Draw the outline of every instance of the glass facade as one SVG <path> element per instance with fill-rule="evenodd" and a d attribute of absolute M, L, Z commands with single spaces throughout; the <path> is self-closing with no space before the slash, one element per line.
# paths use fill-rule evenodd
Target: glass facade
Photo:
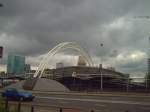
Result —
<path fill-rule="evenodd" d="M 18 75 L 26 73 L 25 72 L 25 57 L 23 56 L 19 56 L 11 54 L 8 55 L 7 66 L 7 73 L 10 74 Z"/>

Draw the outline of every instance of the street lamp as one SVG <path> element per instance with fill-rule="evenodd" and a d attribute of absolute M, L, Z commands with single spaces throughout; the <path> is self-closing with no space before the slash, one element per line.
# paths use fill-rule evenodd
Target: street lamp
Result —
<path fill-rule="evenodd" d="M 103 80 L 102 69 L 103 69 L 102 66 L 102 60 L 101 58 L 101 63 L 99 67 L 100 67 L 100 72 L 101 78 L 100 76 L 101 80 L 100 83 L 101 81 L 101 86 L 100 90 L 103 91 Z M 101 43 L 100 46 L 103 47 L 103 43 Z"/>
<path fill-rule="evenodd" d="M 102 68 L 102 64 L 99 65 L 100 75 L 100 89 L 102 92 L 103 88 L 103 81 Z"/>
<path fill-rule="evenodd" d="M 73 86 L 75 90 L 76 83 L 76 79 L 75 81 L 76 76 L 76 72 L 74 72 L 72 73 L 73 81 Z"/>
<path fill-rule="evenodd" d="M 126 87 L 126 92 L 129 92 L 129 85 L 130 81 L 129 74 L 126 75 L 128 75 L 126 79 L 127 80 Z"/>
<path fill-rule="evenodd" d="M 148 87 L 147 83 L 148 73 L 146 73 L 145 80 L 145 90 L 147 93 L 147 85 Z"/>

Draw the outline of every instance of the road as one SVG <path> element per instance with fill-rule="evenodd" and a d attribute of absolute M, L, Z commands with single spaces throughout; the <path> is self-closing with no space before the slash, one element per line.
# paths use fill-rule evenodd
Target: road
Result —
<path fill-rule="evenodd" d="M 44 105 L 52 105 L 62 107 L 78 108 L 85 109 L 86 112 L 90 111 L 92 109 L 96 111 L 94 112 L 150 112 L 150 96 L 138 96 L 134 95 L 130 96 L 126 95 L 108 95 L 102 94 L 100 95 L 87 96 L 79 95 L 37 95 L 34 101 L 35 104 Z"/>

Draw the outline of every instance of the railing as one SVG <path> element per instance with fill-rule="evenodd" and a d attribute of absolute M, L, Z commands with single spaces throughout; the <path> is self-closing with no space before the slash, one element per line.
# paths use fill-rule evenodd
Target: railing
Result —
<path fill-rule="evenodd" d="M 72 91 L 83 92 L 99 92 L 101 91 L 108 92 L 106 91 L 111 92 L 149 92 L 150 94 L 150 79 L 142 78 L 124 78 L 112 77 L 112 79 L 110 80 L 111 77 L 107 77 L 104 75 L 102 75 L 102 80 L 101 77 L 97 77 L 88 79 L 85 80 L 84 78 L 83 80 L 78 78 L 74 78 L 70 79 L 71 80 L 67 82 L 69 83 L 65 83 L 68 81 L 61 82 L 62 81 L 59 81 L 63 84 L 67 87 Z M 10 83 L 6 81 L 1 81 L 0 85 L 2 85 L 4 87 L 8 85 Z M 136 83 L 132 80 L 141 80 L 144 82 L 140 83 Z"/>
<path fill-rule="evenodd" d="M 41 111 L 48 112 L 95 112 L 95 111 L 91 109 L 91 110 L 84 109 L 78 108 L 65 107 L 61 106 L 50 105 L 34 104 L 33 102 L 29 102 L 15 101 L 10 101 L 6 99 L 6 101 L 5 99 L 2 103 L 1 101 L 1 106 L 3 106 L 5 111 L 3 112 L 43 112 Z"/>
<path fill-rule="evenodd" d="M 150 79 L 140 78 L 121 78 L 115 77 L 110 79 L 109 77 L 102 76 L 102 80 L 101 77 L 93 78 L 85 80 L 87 81 L 78 78 L 70 79 L 72 80 L 68 83 L 64 82 L 60 82 L 63 84 L 68 87 L 71 91 L 86 92 L 86 91 L 89 92 L 104 92 L 102 91 L 107 92 L 145 92 L 143 93 L 148 92 L 150 92 Z M 136 80 L 137 82 L 134 81 Z"/>

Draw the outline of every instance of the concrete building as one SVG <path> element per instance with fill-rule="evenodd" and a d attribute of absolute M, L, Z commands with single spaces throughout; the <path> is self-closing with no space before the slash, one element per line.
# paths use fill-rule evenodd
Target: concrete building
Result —
<path fill-rule="evenodd" d="M 25 57 L 24 56 L 20 56 L 11 54 L 8 55 L 7 66 L 7 71 L 8 75 L 18 75 L 26 73 L 25 72 Z"/>

